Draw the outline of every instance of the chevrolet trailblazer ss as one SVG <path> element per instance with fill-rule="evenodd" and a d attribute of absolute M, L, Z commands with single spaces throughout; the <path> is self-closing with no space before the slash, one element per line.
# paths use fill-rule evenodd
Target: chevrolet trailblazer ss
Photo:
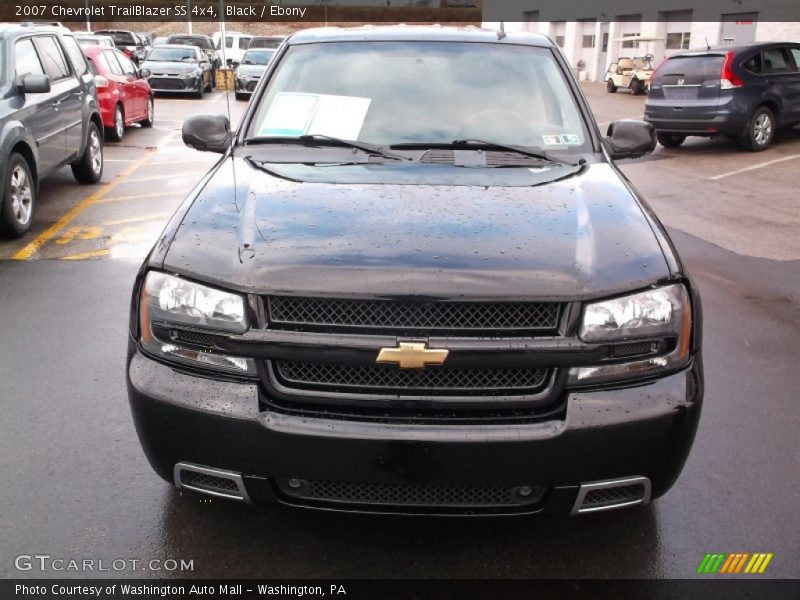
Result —
<path fill-rule="evenodd" d="M 639 121 L 616 121 L 603 139 L 566 61 L 548 38 L 534 34 L 434 27 L 377 27 L 305 30 L 286 40 L 268 67 L 236 132 L 222 115 L 187 119 L 182 133 L 188 146 L 223 155 L 170 221 L 138 275 L 133 293 L 127 373 L 130 402 L 140 441 L 157 474 L 180 488 L 245 502 L 273 502 L 316 509 L 409 514 L 576 514 L 644 504 L 665 493 L 677 479 L 693 443 L 703 396 L 700 299 L 661 223 L 613 162 L 651 152 L 656 142 L 652 125 Z"/>

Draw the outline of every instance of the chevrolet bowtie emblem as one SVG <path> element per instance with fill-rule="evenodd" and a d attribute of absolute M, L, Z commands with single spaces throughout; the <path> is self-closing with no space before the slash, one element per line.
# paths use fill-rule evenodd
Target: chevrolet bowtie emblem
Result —
<path fill-rule="evenodd" d="M 400 342 L 396 348 L 382 348 L 379 353 L 376 362 L 381 363 L 396 364 L 402 369 L 421 369 L 428 365 L 442 365 L 450 352 L 446 349 L 427 349 L 426 344 L 422 343 L 408 343 Z"/>

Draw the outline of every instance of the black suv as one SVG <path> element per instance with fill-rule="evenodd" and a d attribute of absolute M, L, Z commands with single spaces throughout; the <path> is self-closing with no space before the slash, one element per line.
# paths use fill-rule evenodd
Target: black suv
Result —
<path fill-rule="evenodd" d="M 617 121 L 604 139 L 559 48 L 544 36 L 473 29 L 398 27 L 304 30 L 283 42 L 234 135 L 223 115 L 197 116 L 184 122 L 184 141 L 191 146 L 223 155 L 171 220 L 138 274 L 133 294 L 127 372 L 129 398 L 140 440 L 156 472 L 177 486 L 225 498 L 337 510 L 427 514 L 583 513 L 644 504 L 667 491 L 677 478 L 692 444 L 702 404 L 701 311 L 698 294 L 658 219 L 617 168 L 614 159 L 639 157 L 656 146 L 653 127 L 641 121 Z"/>
<path fill-rule="evenodd" d="M 96 99 L 94 80 L 80 47 L 74 38 L 55 28 L 48 27 L 0 24 L 0 175 L 2 199 L 0 224 L 4 233 L 19 238 L 30 229 L 34 215 L 39 180 L 68 164 L 80 183 L 94 183 L 100 180 L 103 170 L 102 123 Z"/>
<path fill-rule="evenodd" d="M 687 136 L 715 136 L 721 134 L 738 141 L 743 148 L 753 151 L 765 150 L 772 142 L 776 129 L 793 126 L 800 123 L 800 43 L 756 43 L 742 46 L 726 46 L 682 53 L 665 60 L 652 74 L 644 118 L 656 128 L 659 142 L 666 147 L 679 147 Z"/>

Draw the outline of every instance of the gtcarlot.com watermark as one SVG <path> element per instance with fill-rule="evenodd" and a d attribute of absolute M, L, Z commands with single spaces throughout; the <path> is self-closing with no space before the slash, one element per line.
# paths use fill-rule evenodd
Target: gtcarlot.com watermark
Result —
<path fill-rule="evenodd" d="M 57 557 L 46 554 L 22 554 L 15 557 L 14 566 L 19 571 L 66 572 L 78 573 L 91 572 L 105 572 L 110 573 L 119 572 L 142 571 L 163 572 L 194 571 L 194 559 L 148 559 L 126 558 L 106 559 Z"/>

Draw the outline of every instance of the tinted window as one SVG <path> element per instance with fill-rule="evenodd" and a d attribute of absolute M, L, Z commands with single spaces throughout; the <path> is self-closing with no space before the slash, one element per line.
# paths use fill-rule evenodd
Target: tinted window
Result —
<path fill-rule="evenodd" d="M 761 54 L 757 54 L 749 59 L 743 63 L 743 68 L 754 74 L 758 74 L 762 73 L 762 61 Z"/>
<path fill-rule="evenodd" d="M 239 39 L 239 49 L 245 50 L 248 49 L 250 42 L 251 38 L 249 37 L 243 37 Z"/>
<path fill-rule="evenodd" d="M 44 71 L 36 50 L 31 39 L 26 39 L 17 42 L 15 46 L 15 66 L 17 78 L 21 78 L 26 75 L 31 74 L 43 75 Z"/>
<path fill-rule="evenodd" d="M 667 85 L 702 85 L 705 81 L 719 80 L 724 60 L 724 55 L 697 55 L 695 56 L 681 56 L 670 58 L 656 72 L 655 82 Z M 683 83 L 678 82 L 683 79 Z"/>
<path fill-rule="evenodd" d="M 227 37 L 226 36 L 225 41 L 226 48 L 232 48 L 233 44 L 233 38 L 231 37 Z"/>
<path fill-rule="evenodd" d="M 800 70 L 800 49 L 796 48 L 792 48 L 791 53 L 793 57 L 796 69 Z"/>
<path fill-rule="evenodd" d="M 65 47 L 77 75 L 81 76 L 87 72 L 87 66 L 83 54 L 76 40 L 66 35 L 63 39 Z"/>
<path fill-rule="evenodd" d="M 54 37 L 50 36 L 39 36 L 35 38 L 42 62 L 51 80 L 55 81 L 66 78 L 70 72 L 60 45 Z"/>
<path fill-rule="evenodd" d="M 131 46 L 137 45 L 137 42 L 132 33 L 123 31 L 97 31 L 96 34 L 101 35 L 106 35 L 112 38 L 116 45 Z"/>
<path fill-rule="evenodd" d="M 102 74 L 108 74 L 111 72 L 111 68 L 105 56 L 105 52 L 100 52 L 95 55 L 94 59 L 89 59 L 94 65 L 96 71 Z"/>
<path fill-rule="evenodd" d="M 794 70 L 788 50 L 779 48 L 779 49 L 770 50 L 763 52 L 762 56 L 764 73 L 786 73 Z"/>
<path fill-rule="evenodd" d="M 116 58 L 116 53 L 112 51 L 106 51 L 102 53 L 105 57 L 111 73 L 115 75 L 122 76 L 123 72 L 122 68 Z"/>
<path fill-rule="evenodd" d="M 277 48 L 283 40 L 282 38 L 253 38 L 248 48 L 248 49 L 265 48 L 269 49 L 273 49 Z"/>
<path fill-rule="evenodd" d="M 136 69 L 133 63 L 128 58 L 118 51 L 114 51 L 114 55 L 117 59 L 122 69 L 124 75 L 129 76 L 136 76 Z"/>

